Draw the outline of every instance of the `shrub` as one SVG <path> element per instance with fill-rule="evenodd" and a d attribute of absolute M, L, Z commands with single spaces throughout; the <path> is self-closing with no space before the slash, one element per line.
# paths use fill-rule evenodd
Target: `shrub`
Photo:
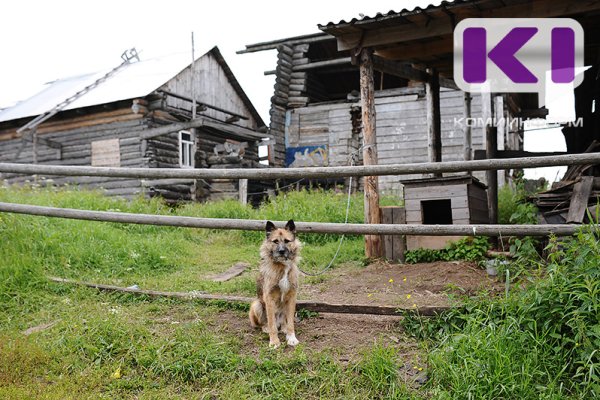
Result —
<path fill-rule="evenodd" d="M 441 250 L 423 249 L 419 249 L 411 250 L 406 252 L 406 262 L 411 263 L 445 261 L 477 261 L 485 258 L 487 251 L 491 245 L 487 237 L 467 237 L 451 243 Z"/>

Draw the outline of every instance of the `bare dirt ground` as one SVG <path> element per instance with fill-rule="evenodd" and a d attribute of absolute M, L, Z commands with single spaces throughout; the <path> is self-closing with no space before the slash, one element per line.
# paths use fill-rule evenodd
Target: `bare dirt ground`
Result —
<path fill-rule="evenodd" d="M 458 262 L 438 262 L 424 264 L 404 265 L 376 263 L 362 269 L 350 271 L 340 269 L 329 272 L 333 277 L 321 283 L 303 283 L 300 288 L 300 298 L 335 303 L 388 305 L 404 307 L 425 306 L 444 306 L 457 304 L 461 297 L 483 291 L 494 293 L 503 290 L 503 285 L 495 279 L 489 278 L 485 272 L 472 263 Z M 423 374 L 419 370 L 423 365 L 424 355 L 418 344 L 404 335 L 399 324 L 399 317 L 387 316 L 336 314 L 322 313 L 318 316 L 299 321 L 296 326 L 297 335 L 307 352 L 327 351 L 341 363 L 346 363 L 357 358 L 363 350 L 377 343 L 395 347 L 401 359 L 401 374 L 407 382 L 421 379 Z M 211 323 L 216 330 L 240 335 L 240 346 L 248 353 L 258 357 L 268 342 L 267 335 L 250 327 L 246 317 L 235 311 L 223 311 Z M 288 347 L 284 351 L 295 351 Z"/>
<path fill-rule="evenodd" d="M 461 296 L 474 294 L 482 291 L 497 292 L 503 290 L 503 286 L 497 279 L 488 277 L 486 272 L 473 263 L 463 262 L 436 262 L 432 263 L 412 264 L 398 264 L 374 263 L 363 269 L 349 272 L 339 271 L 332 271 L 335 277 L 325 282 L 317 284 L 303 284 L 300 289 L 300 298 L 335 303 L 384 305 L 404 307 L 408 308 L 426 306 L 449 306 L 459 301 Z"/>

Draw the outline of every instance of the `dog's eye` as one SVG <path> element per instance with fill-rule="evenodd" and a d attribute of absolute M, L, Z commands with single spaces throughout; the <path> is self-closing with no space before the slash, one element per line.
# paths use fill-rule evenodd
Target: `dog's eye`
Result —
<path fill-rule="evenodd" d="M 285 239 L 284 238 L 284 243 L 289 243 L 290 241 L 291 240 Z"/>
<path fill-rule="evenodd" d="M 277 244 L 280 242 L 278 241 L 280 240 L 276 239 L 272 241 L 274 242 L 273 243 Z"/>

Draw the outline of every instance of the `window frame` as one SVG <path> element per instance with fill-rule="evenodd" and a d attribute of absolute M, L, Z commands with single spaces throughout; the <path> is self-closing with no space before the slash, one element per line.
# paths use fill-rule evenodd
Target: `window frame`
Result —
<path fill-rule="evenodd" d="M 179 164 L 180 168 L 195 168 L 195 155 L 196 149 L 195 140 L 195 136 L 191 130 L 181 130 L 178 132 L 179 156 Z M 190 136 L 190 140 L 184 139 L 182 135 L 186 134 Z M 188 163 L 185 163 L 185 155 L 189 158 Z M 184 151 L 188 153 L 184 154 Z"/>

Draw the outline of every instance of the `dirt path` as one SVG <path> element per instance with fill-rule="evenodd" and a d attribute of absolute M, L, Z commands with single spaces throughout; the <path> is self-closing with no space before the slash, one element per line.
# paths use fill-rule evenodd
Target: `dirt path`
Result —
<path fill-rule="evenodd" d="M 503 285 L 495 279 L 488 277 L 485 271 L 477 267 L 475 263 L 459 262 L 437 262 L 433 263 L 411 264 L 404 265 L 381 263 L 372 264 L 363 269 L 349 272 L 333 271 L 335 277 L 323 283 L 315 284 L 303 284 L 300 289 L 300 298 L 336 303 L 385 305 L 406 307 L 435 306 L 443 306 L 452 305 L 453 299 L 457 299 L 464 295 L 471 295 L 481 291 L 497 292 L 502 290 Z"/>

